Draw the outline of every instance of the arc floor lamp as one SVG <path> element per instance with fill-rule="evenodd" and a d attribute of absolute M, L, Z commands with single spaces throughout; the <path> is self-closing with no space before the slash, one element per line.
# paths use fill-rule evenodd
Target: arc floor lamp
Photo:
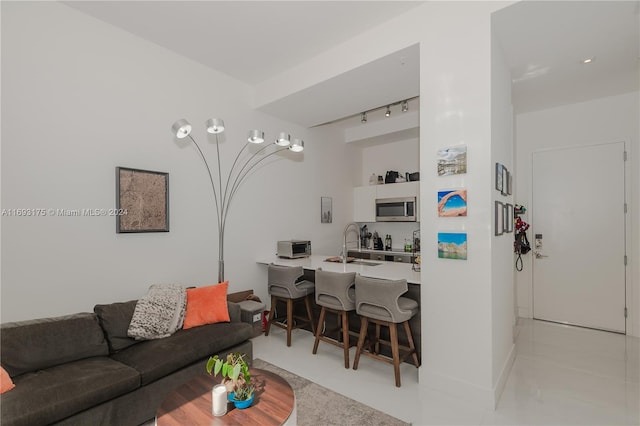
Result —
<path fill-rule="evenodd" d="M 216 211 L 218 230 L 218 245 L 219 249 L 218 272 L 218 282 L 224 282 L 224 238 L 226 221 L 231 203 L 238 189 L 253 169 L 265 160 L 275 154 L 287 149 L 294 152 L 301 152 L 304 148 L 304 141 L 297 138 L 291 139 L 290 135 L 285 132 L 279 133 L 273 144 L 267 144 L 252 154 L 245 151 L 249 144 L 264 144 L 264 131 L 254 130 L 249 131 L 246 143 L 238 153 L 224 182 L 220 165 L 220 156 L 218 135 L 226 130 L 222 119 L 213 118 L 206 121 L 207 132 L 215 135 L 217 167 L 217 183 L 212 173 L 209 165 L 200 147 L 191 135 L 192 125 L 185 119 L 181 119 L 172 124 L 172 134 L 179 139 L 188 137 L 194 144 L 206 167 L 211 184 Z M 276 147 L 272 152 L 265 152 L 269 147 Z M 244 152 L 246 157 L 241 158 Z"/>

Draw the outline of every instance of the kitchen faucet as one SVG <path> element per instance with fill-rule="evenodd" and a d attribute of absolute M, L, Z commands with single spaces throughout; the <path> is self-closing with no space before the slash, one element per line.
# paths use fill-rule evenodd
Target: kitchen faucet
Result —
<path fill-rule="evenodd" d="M 347 224 L 344 230 L 343 237 L 342 260 L 343 263 L 347 263 L 347 235 L 351 229 L 355 231 L 357 236 L 358 252 L 361 248 L 361 241 L 360 228 L 358 224 L 354 222 Z"/>

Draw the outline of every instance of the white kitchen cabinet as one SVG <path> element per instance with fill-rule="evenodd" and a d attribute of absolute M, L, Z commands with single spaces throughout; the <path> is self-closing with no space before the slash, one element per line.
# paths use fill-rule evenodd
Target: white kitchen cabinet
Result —
<path fill-rule="evenodd" d="M 356 222 L 375 222 L 376 218 L 375 213 L 375 207 L 376 191 L 377 185 L 370 186 L 355 187 L 353 193 L 354 201 L 353 206 L 353 220 Z"/>
<path fill-rule="evenodd" d="M 376 186 L 376 198 L 388 198 L 411 197 L 417 197 L 419 193 L 419 184 L 418 180 L 413 182 L 397 183 L 380 185 Z"/>

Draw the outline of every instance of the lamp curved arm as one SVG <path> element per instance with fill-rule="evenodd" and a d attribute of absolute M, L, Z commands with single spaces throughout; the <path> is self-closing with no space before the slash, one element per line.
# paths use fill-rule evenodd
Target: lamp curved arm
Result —
<path fill-rule="evenodd" d="M 235 191 L 239 185 L 239 181 L 243 172 L 246 168 L 250 166 L 251 161 L 259 154 L 271 146 L 273 146 L 270 143 L 257 151 L 243 164 L 235 178 L 230 191 L 227 199 L 227 194 L 225 189 L 225 202 L 222 203 L 225 205 L 222 210 L 225 211 L 227 210 L 226 205 L 228 205 L 229 200 L 232 198 Z M 231 169 L 227 181 L 227 186 L 234 172 L 235 162 Z M 247 143 L 243 148 L 243 150 L 249 144 Z"/>
<path fill-rule="evenodd" d="M 224 234 L 224 228 L 226 223 L 227 213 L 229 209 L 232 200 L 236 192 L 248 174 L 259 164 L 263 161 L 275 154 L 289 148 L 283 147 L 272 152 L 266 155 L 257 161 L 250 165 L 248 169 L 241 175 L 239 174 L 234 183 L 228 197 L 223 214 L 222 225 L 222 231 Z M 260 152 L 272 145 L 268 145 L 259 151 L 247 161 L 243 167 L 243 170 L 247 166 L 252 159 Z"/>
<path fill-rule="evenodd" d="M 211 172 L 210 168 L 206 159 L 202 151 L 197 143 L 194 138 L 190 135 L 187 136 L 189 137 L 196 147 L 206 167 L 210 180 L 213 191 L 214 196 L 214 200 L 216 208 L 216 211 L 220 211 L 220 206 L 219 206 L 217 193 Z M 220 233 L 222 226 L 222 222 L 219 214 L 218 216 L 218 228 Z"/>
<path fill-rule="evenodd" d="M 238 153 L 232 165 L 229 173 L 229 177 L 227 179 L 225 187 L 224 194 L 222 195 L 221 196 L 223 200 L 226 200 L 229 187 L 230 178 L 241 155 L 242 154 L 249 144 L 249 142 L 246 142 L 242 148 Z M 223 201 L 223 211 L 224 209 L 224 205 L 225 203 Z M 219 154 L 218 157 L 219 159 Z"/>

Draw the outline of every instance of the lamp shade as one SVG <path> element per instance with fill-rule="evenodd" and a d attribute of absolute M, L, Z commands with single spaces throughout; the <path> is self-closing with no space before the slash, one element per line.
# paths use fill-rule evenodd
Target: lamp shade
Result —
<path fill-rule="evenodd" d="M 289 149 L 294 152 L 300 152 L 304 150 L 304 144 L 303 140 L 297 138 L 293 140 Z"/>
<path fill-rule="evenodd" d="M 282 133 L 279 133 L 276 139 L 275 143 L 280 146 L 289 146 L 290 144 L 290 135 L 284 132 L 280 132 Z"/>
<path fill-rule="evenodd" d="M 214 118 L 212 119 L 208 119 L 206 123 L 206 126 L 207 132 L 215 134 L 222 133 L 225 129 L 224 122 L 222 119 Z"/>
<path fill-rule="evenodd" d="M 259 130 L 250 130 L 248 134 L 248 142 L 252 143 L 259 144 L 264 142 L 264 132 L 263 132 Z"/>
<path fill-rule="evenodd" d="M 181 119 L 177 121 L 172 125 L 172 132 L 177 138 L 181 139 L 186 137 L 190 134 L 192 127 L 186 119 Z"/>

